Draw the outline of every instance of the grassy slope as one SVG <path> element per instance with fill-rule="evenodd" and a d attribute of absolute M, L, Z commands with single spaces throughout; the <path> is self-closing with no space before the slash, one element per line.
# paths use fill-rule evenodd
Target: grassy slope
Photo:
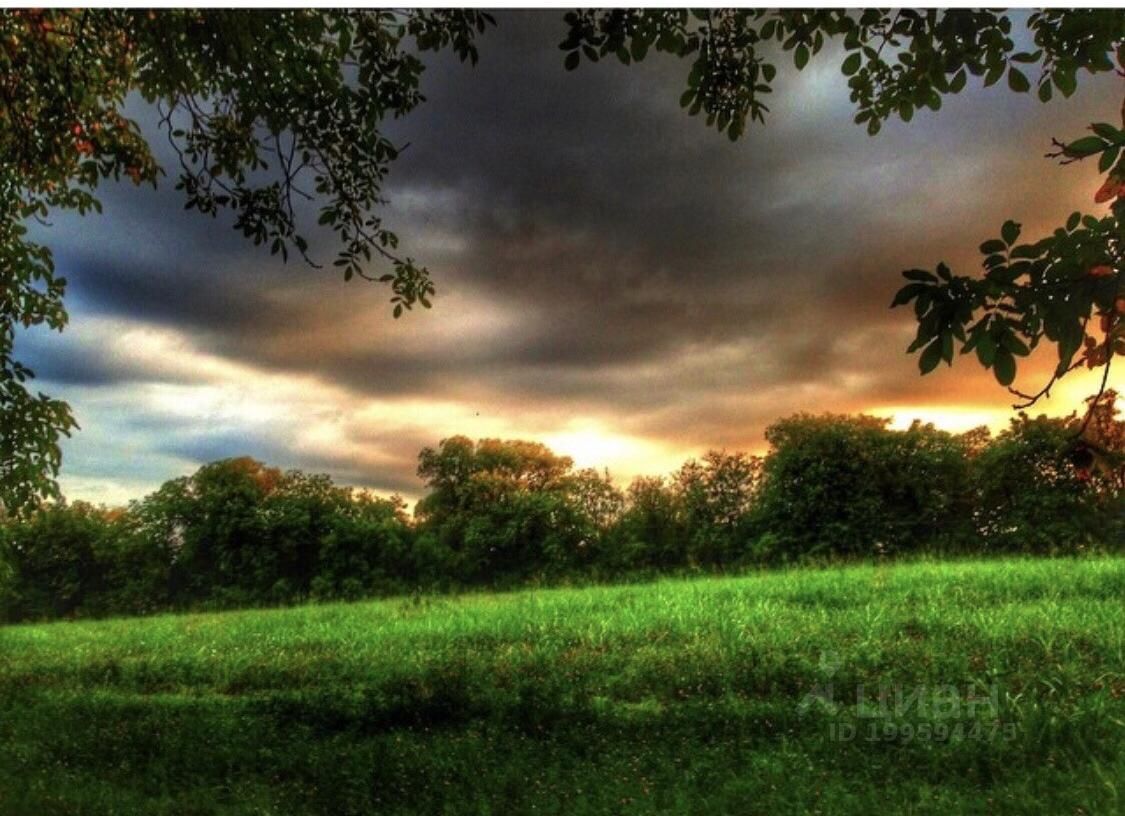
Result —
<path fill-rule="evenodd" d="M 259 814 L 431 812 L 915 813 L 1117 813 L 1125 811 L 1125 558 L 1081 561 L 1019 561 L 862 567 L 627 586 L 400 602 L 0 628 L 0 814 Z M 946 725 L 951 737 L 868 739 L 888 720 L 859 718 L 853 705 L 835 713 L 817 704 L 802 713 L 798 703 L 811 686 L 830 679 L 822 652 L 840 665 L 830 677 L 837 701 L 853 702 L 856 684 L 998 685 L 1002 731 L 992 732 L 988 712 L 951 719 L 916 707 L 891 725 Z M 854 741 L 832 740 L 832 723 L 857 725 Z"/>

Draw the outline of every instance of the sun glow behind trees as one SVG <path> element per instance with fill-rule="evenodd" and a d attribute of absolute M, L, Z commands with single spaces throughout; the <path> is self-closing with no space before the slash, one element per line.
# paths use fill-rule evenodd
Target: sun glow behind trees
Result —
<path fill-rule="evenodd" d="M 206 459 L 194 455 L 193 445 L 213 439 L 213 455 L 252 455 L 284 466 L 328 471 L 341 480 L 417 500 L 422 487 L 415 475 L 417 449 L 460 433 L 476 438 L 534 439 L 573 459 L 578 468 L 607 469 L 622 488 L 638 475 L 669 474 L 687 459 L 712 448 L 764 453 L 764 423 L 796 410 L 842 410 L 891 418 L 893 428 L 906 428 L 916 419 L 956 433 L 985 424 L 995 433 L 1005 428 L 1012 414 L 1010 397 L 985 382 L 987 399 L 961 395 L 964 379 L 987 379 L 987 373 L 965 368 L 953 372 L 949 402 L 924 392 L 895 401 L 873 399 L 866 384 L 845 382 L 817 389 L 813 401 L 803 393 L 788 395 L 802 404 L 782 404 L 774 391 L 756 395 L 754 378 L 748 378 L 738 405 L 747 407 L 746 417 L 733 427 L 727 420 L 666 433 L 652 426 L 652 409 L 636 410 L 614 404 L 612 393 L 595 405 L 584 402 L 530 403 L 498 400 L 495 394 L 453 394 L 444 398 L 373 399 L 342 384 L 303 374 L 266 370 L 205 351 L 195 339 L 177 331 L 133 321 L 90 318 L 69 330 L 85 347 L 94 348 L 131 376 L 111 388 L 72 386 L 68 392 L 84 427 L 99 429 L 99 433 L 81 433 L 65 444 L 74 467 L 62 477 L 63 494 L 70 498 L 118 505 L 144 494 L 172 475 L 192 473 Z M 1033 408 L 1032 414 L 1067 415 L 1095 388 L 1096 372 L 1080 371 L 1057 385 L 1052 397 Z M 150 434 L 153 427 L 163 428 L 160 451 L 153 451 Z M 749 411 L 770 409 L 777 405 L 762 423 Z M 703 402 L 698 409 L 700 421 L 715 404 Z M 1122 378 L 1113 375 L 1109 384 L 1121 390 Z M 913 365 L 903 356 L 904 369 Z"/>

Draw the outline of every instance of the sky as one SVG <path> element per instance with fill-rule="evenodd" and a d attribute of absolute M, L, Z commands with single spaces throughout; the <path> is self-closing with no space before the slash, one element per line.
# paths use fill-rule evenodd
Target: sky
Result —
<path fill-rule="evenodd" d="M 156 191 L 121 185 L 103 188 L 104 215 L 58 218 L 40 233 L 68 281 L 70 324 L 61 335 L 37 329 L 20 338 L 18 352 L 39 374 L 38 388 L 70 402 L 82 429 L 64 444 L 63 491 L 71 499 L 120 504 L 214 459 L 247 454 L 273 465 L 329 473 L 340 482 L 416 498 L 424 489 L 416 474 L 417 452 L 455 434 L 540 440 L 584 466 L 607 467 L 622 484 L 637 474 L 662 474 L 709 449 L 763 451 L 766 425 L 796 411 L 868 412 L 906 426 L 914 416 L 956 432 L 985 423 L 999 430 L 1012 415 L 1010 395 L 970 358 L 923 378 L 905 349 L 915 335 L 912 311 L 888 308 L 904 269 L 948 262 L 956 272 L 979 271 L 977 246 L 1013 217 L 1031 237 L 1056 227 L 1072 210 L 1095 211 L 1096 167 L 1056 165 L 1044 157 L 1052 136 L 1076 138 L 1090 121 L 1113 120 L 1121 102 L 1119 78 L 1085 79 L 1075 97 L 1050 103 L 977 84 L 906 124 L 893 120 L 874 139 L 856 125 L 838 55 L 829 50 L 798 74 L 783 56 L 767 120 L 734 143 L 678 108 L 689 64 L 658 54 L 631 68 L 608 62 L 564 72 L 557 44 L 565 34 L 561 11 L 503 12 L 479 42 L 481 61 L 475 68 L 445 56 L 427 61 L 424 105 L 392 127 L 396 142 L 411 144 L 392 169 L 385 214 L 406 253 L 429 266 L 439 290 L 433 308 L 392 320 L 386 289 L 273 257 L 243 240 L 226 221 L 188 213 L 169 179 Z M 1086 374 L 1068 378 L 1038 410 L 1066 414 L 1097 387 Z M 1049 352 L 1023 368 L 1017 386 L 1037 391 L 1051 366 Z M 135 105 L 131 112 L 151 125 L 152 113 Z"/>

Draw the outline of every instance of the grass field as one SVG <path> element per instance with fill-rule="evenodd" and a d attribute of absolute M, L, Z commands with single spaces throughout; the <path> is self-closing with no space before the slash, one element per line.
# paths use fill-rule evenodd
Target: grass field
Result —
<path fill-rule="evenodd" d="M 1125 559 L 909 563 L 618 586 L 94 622 L 0 628 L 0 814 L 51 814 L 690 813 L 955 814 L 959 813 L 1112 814 L 1125 812 Z"/>

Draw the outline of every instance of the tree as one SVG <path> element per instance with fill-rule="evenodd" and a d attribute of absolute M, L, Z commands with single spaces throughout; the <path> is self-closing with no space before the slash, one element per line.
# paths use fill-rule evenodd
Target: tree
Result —
<path fill-rule="evenodd" d="M 606 537 L 600 557 L 601 561 L 614 571 L 627 571 L 637 569 L 670 569 L 687 565 L 687 531 L 684 524 L 678 495 L 663 478 L 641 476 L 634 479 L 627 490 L 624 509 L 619 520 Z"/>
<path fill-rule="evenodd" d="M 963 439 L 916 422 L 907 432 L 887 429 L 887 420 L 877 417 L 798 414 L 772 424 L 765 433 L 771 449 L 765 460 L 760 500 L 755 510 L 759 526 L 773 537 L 783 556 L 826 554 L 851 556 L 892 553 L 963 540 L 971 508 L 966 452 Z"/>
<path fill-rule="evenodd" d="M 1071 458 L 1080 478 L 1088 481 L 1093 479 L 1103 492 L 1113 493 L 1125 501 L 1125 420 L 1119 418 L 1120 411 L 1116 405 L 1119 395 L 1115 389 L 1106 389 L 1103 398 L 1090 408 L 1086 416 L 1084 434 L 1084 443 L 1071 451 Z"/>
<path fill-rule="evenodd" d="M 1025 72 L 1037 70 L 1036 94 L 1045 103 L 1057 93 L 1070 97 L 1081 75 L 1102 73 L 1125 67 L 1125 11 L 1114 9 L 1046 9 L 1029 14 L 1026 23 L 1035 50 L 1017 50 L 1010 13 L 964 9 L 937 10 L 637 10 L 577 11 L 566 16 L 570 32 L 561 44 L 566 68 L 612 56 L 626 65 L 642 60 L 653 50 L 693 61 L 680 105 L 736 141 L 746 130 L 747 120 L 764 122 L 781 52 L 790 52 L 796 69 L 803 69 L 831 40 L 842 43 L 842 68 L 857 110 L 854 121 L 874 136 L 891 116 L 909 122 L 917 108 L 940 109 L 943 95 L 959 93 L 976 76 L 988 87 L 1003 80 L 1014 93 L 1029 93 L 1033 84 Z M 909 351 L 918 353 L 923 374 L 944 361 L 951 366 L 956 349 L 971 354 L 1027 407 L 1046 395 L 1057 380 L 1078 366 L 1103 367 L 1102 394 L 1114 355 L 1125 354 L 1125 197 L 1125 130 L 1104 121 L 1090 125 L 1091 135 L 1056 143 L 1051 155 L 1065 163 L 1095 159 L 1106 180 L 1093 196 L 1095 204 L 1109 204 L 1109 212 L 1098 215 L 1073 214 L 1051 235 L 1030 243 L 1020 243 L 1021 226 L 1009 219 L 997 237 L 980 245 L 985 273 L 981 277 L 955 276 L 943 262 L 932 272 L 916 268 L 903 273 L 908 282 L 895 296 L 892 307 L 913 303 L 919 328 Z M 1037 393 L 1012 389 L 1018 362 L 1043 341 L 1055 345 L 1059 362 L 1052 377 Z"/>
<path fill-rule="evenodd" d="M 349 501 L 328 516 L 326 533 L 319 539 L 315 576 L 310 583 L 311 595 L 317 598 L 338 598 L 357 599 L 378 590 L 401 590 L 417 578 L 412 549 L 412 532 L 407 521 L 404 502 L 397 495 L 387 499 L 374 496 L 366 492 L 349 492 Z"/>
<path fill-rule="evenodd" d="M 579 518 L 583 519 L 587 527 L 584 539 L 590 541 L 600 537 L 618 521 L 624 508 L 625 500 L 624 494 L 614 484 L 607 469 L 600 472 L 592 468 L 586 468 L 573 473 L 567 480 L 566 491 Z"/>
<path fill-rule="evenodd" d="M 736 452 L 709 451 L 701 460 L 689 459 L 671 479 L 682 515 L 682 523 L 690 538 L 688 545 L 690 559 L 696 564 L 720 565 L 732 561 L 743 553 L 747 533 L 746 524 L 760 485 L 762 464 L 759 458 Z"/>
<path fill-rule="evenodd" d="M 400 497 L 385 499 L 334 484 L 329 476 L 269 467 L 247 456 L 208 463 L 188 477 L 171 480 L 141 501 L 132 503 L 127 514 L 128 534 L 118 546 L 122 556 L 164 566 L 167 603 L 184 606 L 203 602 L 223 605 L 286 602 L 309 597 L 357 597 L 412 575 L 410 552 L 411 537 Z"/>
<path fill-rule="evenodd" d="M 284 258 L 292 251 L 311 264 L 307 226 L 298 224 L 302 201 L 319 206 L 318 226 L 333 233 L 338 252 L 333 264 L 346 278 L 359 277 L 389 283 L 395 317 L 418 302 L 427 308 L 435 289 L 425 268 L 396 253 L 398 239 L 379 216 L 383 181 L 399 149 L 382 133 L 382 122 L 408 113 L 420 103 L 421 53 L 451 48 L 462 60 L 476 61 L 475 38 L 492 20 L 486 13 L 454 10 L 275 10 L 265 14 L 242 10 L 10 10 L 0 11 L 0 428 L 0 500 L 12 513 L 33 507 L 40 496 L 58 495 L 54 479 L 60 465 L 59 439 L 77 426 L 67 404 L 28 390 L 33 373 L 13 356 L 17 326 L 45 325 L 60 331 L 68 321 L 63 302 L 66 281 L 56 274 L 50 250 L 29 240 L 26 223 L 66 209 L 84 214 L 101 208 L 94 192 L 102 180 L 126 178 L 135 184 L 154 184 L 164 174 L 137 125 L 121 113 L 127 96 L 136 94 L 160 111 L 160 126 L 179 158 L 176 187 L 184 193 L 187 207 L 206 215 L 232 214 L 235 229 Z M 373 258 L 387 262 L 390 270 L 381 273 L 368 267 Z"/>
<path fill-rule="evenodd" d="M 265 590 L 276 581 L 278 555 L 270 545 L 268 529 L 262 507 L 281 482 L 282 472 L 247 457 L 215 461 L 202 467 L 191 476 L 166 483 L 154 498 L 169 517 L 162 526 L 175 537 L 163 547 L 175 553 L 172 574 L 175 602 L 187 602 L 225 592 L 234 600 L 264 599 Z"/>
<path fill-rule="evenodd" d="M 103 510 L 81 502 L 71 504 L 59 503 L 43 508 L 25 522 L 14 522 L 0 526 L 0 559 L 9 573 L 6 590 L 0 586 L 0 599 L 3 603 L 0 617 L 12 620 L 49 618 L 72 615 L 78 612 L 103 585 L 105 577 L 104 565 L 98 556 L 113 533 L 114 519 Z"/>
<path fill-rule="evenodd" d="M 432 491 L 415 506 L 421 527 L 419 545 L 429 571 L 471 582 L 526 577 L 548 571 L 561 573 L 578 563 L 589 543 L 587 537 L 598 521 L 584 513 L 604 508 L 605 496 L 590 504 L 590 474 L 572 475 L 572 459 L 557 455 L 541 443 L 513 440 L 484 439 L 476 443 L 460 435 L 442 441 L 437 449 L 427 448 L 420 453 L 418 472 Z"/>
<path fill-rule="evenodd" d="M 1082 421 L 1075 415 L 1066 418 L 1030 417 L 1023 411 L 972 463 L 972 482 L 975 492 L 975 524 L 984 549 L 1047 553 L 1070 552 L 1121 541 L 1125 530 L 1125 487 L 1122 483 L 1122 433 L 1125 423 L 1114 417 L 1116 394 L 1109 392 L 1096 410 L 1099 456 L 1082 448 L 1068 450 L 1066 444 Z"/>

